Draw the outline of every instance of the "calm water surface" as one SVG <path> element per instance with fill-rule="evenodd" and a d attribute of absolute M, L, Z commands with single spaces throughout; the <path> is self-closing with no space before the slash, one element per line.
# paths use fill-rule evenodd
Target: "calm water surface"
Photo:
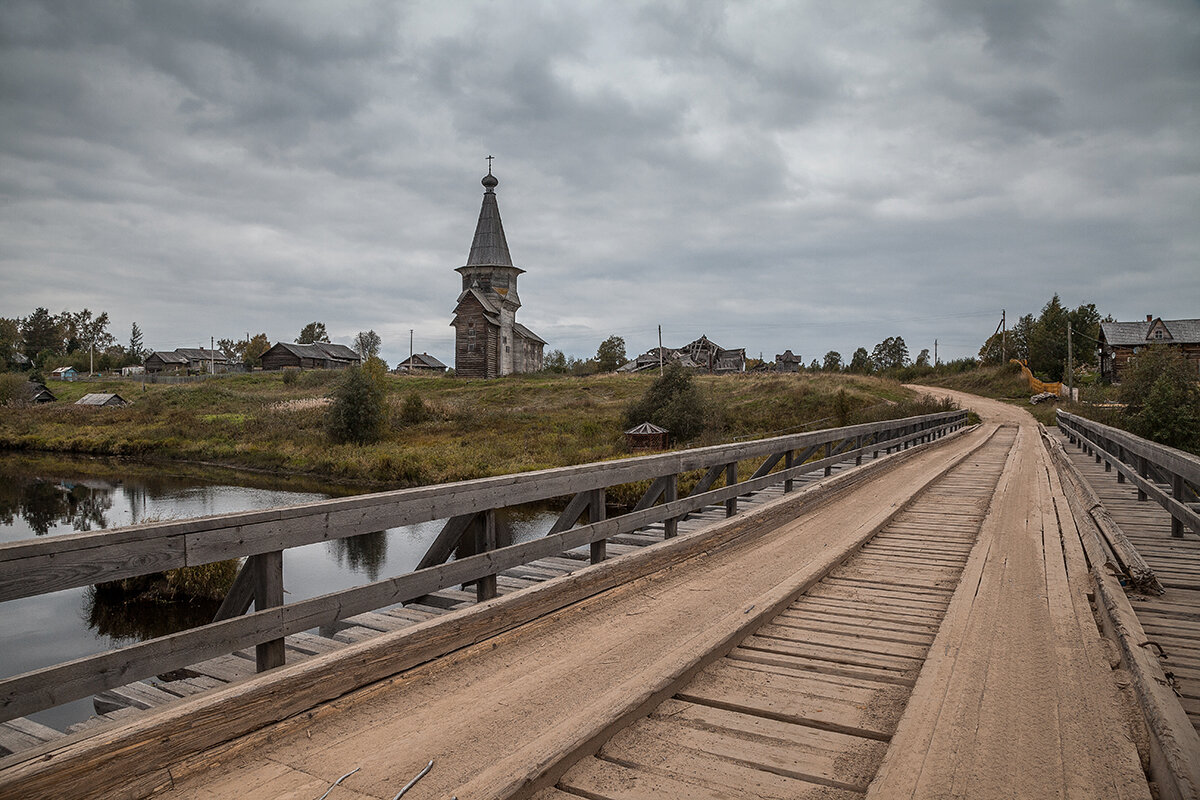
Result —
<path fill-rule="evenodd" d="M 195 470 L 140 466 L 108 461 L 40 458 L 21 455 L 0 455 L 0 542 L 115 528 L 147 521 L 179 519 L 305 503 L 346 494 L 344 489 L 225 472 L 213 481 Z M 207 622 L 215 610 L 213 603 L 186 606 L 155 604 L 111 605 L 95 602 L 89 586 L 0 604 L 0 678 L 14 675 Z M 413 568 L 443 523 L 437 521 L 286 550 L 284 556 L 285 602 L 293 602 L 408 572 Z M 543 507 L 498 513 L 497 526 L 510 530 L 513 542 L 526 541 L 546 533 L 557 514 Z M 90 698 L 32 716 L 58 729 L 92 714 Z"/>

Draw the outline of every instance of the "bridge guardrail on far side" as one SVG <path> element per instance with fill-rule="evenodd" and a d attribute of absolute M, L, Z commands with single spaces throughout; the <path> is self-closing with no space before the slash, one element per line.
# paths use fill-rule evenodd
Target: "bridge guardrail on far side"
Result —
<path fill-rule="evenodd" d="M 1123 483 L 1128 479 L 1138 487 L 1138 500 L 1153 499 L 1172 515 L 1172 536 L 1182 537 L 1186 528 L 1200 535 L 1200 458 L 1180 450 L 1146 440 L 1133 434 L 1058 409 L 1056 413 L 1059 426 L 1069 441 L 1095 457 L 1097 463 L 1104 462 L 1106 472 L 1116 467 L 1118 483 Z"/>
<path fill-rule="evenodd" d="M 780 483 L 789 492 L 796 477 L 853 458 L 860 464 L 864 453 L 897 450 L 937 438 L 967 425 L 967 411 L 947 412 L 646 456 L 323 501 L 301 505 L 0 544 L 0 602 L 182 567 L 241 557 L 247 559 L 214 623 L 0 680 L 0 723 L 254 645 L 260 671 L 284 664 L 284 637 L 369 611 L 406 602 L 454 585 L 474 583 L 480 600 L 495 597 L 498 572 L 589 544 L 593 563 L 605 559 L 605 540 L 662 521 L 670 539 L 681 516 L 724 501 L 727 515 L 736 514 L 738 497 Z M 289 548 L 434 520 L 447 521 L 414 572 L 286 605 L 283 601 L 283 551 Z M 573 497 L 549 533 L 538 540 L 496 548 L 494 514 L 500 508 L 566 496 Z M 650 480 L 650 487 L 631 512 L 605 520 L 605 490 L 610 486 Z M 706 470 L 689 496 L 678 497 L 678 475 L 695 470 Z M 474 537 L 477 554 L 448 562 L 463 537 Z M 749 479 L 738 481 L 739 461 L 764 459 Z M 574 527 L 586 511 L 589 524 Z"/>

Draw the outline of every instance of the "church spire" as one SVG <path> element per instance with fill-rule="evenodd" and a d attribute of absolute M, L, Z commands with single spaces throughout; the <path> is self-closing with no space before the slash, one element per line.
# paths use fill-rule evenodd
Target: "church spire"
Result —
<path fill-rule="evenodd" d="M 490 163 L 492 157 L 489 155 L 489 173 L 480 181 L 485 188 L 485 192 L 477 226 L 466 266 L 513 266 L 504 232 L 494 189 L 498 184 L 498 179 L 493 176 Z"/>

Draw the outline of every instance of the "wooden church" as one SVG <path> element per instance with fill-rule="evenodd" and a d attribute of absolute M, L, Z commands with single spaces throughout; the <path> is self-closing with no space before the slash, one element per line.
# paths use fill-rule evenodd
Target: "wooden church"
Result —
<path fill-rule="evenodd" d="M 513 265 L 503 229 L 495 192 L 498 181 L 493 175 L 489 164 L 489 172 L 482 180 L 484 195 L 478 222 L 466 264 L 456 270 L 462 277 L 462 290 L 457 301 L 451 326 L 455 328 L 455 376 L 475 378 L 492 378 L 514 373 L 533 372 L 542 370 L 545 341 L 514 319 L 521 304 L 517 290 L 517 278 L 525 271 Z"/>

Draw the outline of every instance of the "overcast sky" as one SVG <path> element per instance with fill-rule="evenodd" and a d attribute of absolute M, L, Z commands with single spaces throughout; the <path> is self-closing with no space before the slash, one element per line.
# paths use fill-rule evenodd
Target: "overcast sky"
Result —
<path fill-rule="evenodd" d="M 1190 0 L 775 2 L 206 2 L 199 0 L 4 2 L 0 8 L 0 316 L 26 316 L 36 307 L 107 310 L 121 342 L 136 320 L 149 348 L 169 349 L 260 332 L 290 342 L 307 321 L 323 320 L 335 342 L 374 328 L 390 364 L 407 356 L 411 328 L 417 347 L 453 365 L 451 315 L 479 210 L 487 155 L 494 155 L 501 212 L 514 262 L 523 268 L 519 320 L 566 353 L 587 357 L 611 333 L 623 336 L 631 355 L 654 346 L 659 323 L 666 344 L 679 346 L 705 333 L 722 345 L 770 357 L 788 347 L 809 359 L 903 335 L 913 355 L 938 340 L 942 358 L 973 355 L 1000 319 L 1038 310 L 1057 291 L 1070 307 L 1088 301 L 1119 319 L 1200 317 L 1200 5 Z"/>

